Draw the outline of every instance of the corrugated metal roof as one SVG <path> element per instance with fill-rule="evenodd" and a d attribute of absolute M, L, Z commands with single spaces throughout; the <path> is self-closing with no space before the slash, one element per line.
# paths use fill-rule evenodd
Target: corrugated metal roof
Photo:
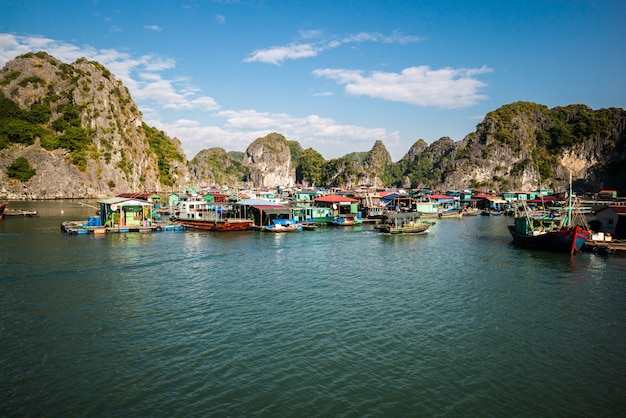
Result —
<path fill-rule="evenodd" d="M 276 206 L 276 203 L 265 199 L 243 199 L 236 203 L 240 205 L 251 206 Z"/>
<path fill-rule="evenodd" d="M 328 195 L 326 196 L 325 196 L 314 198 L 314 201 L 317 202 L 334 203 L 338 203 L 347 202 L 354 203 L 358 202 L 358 200 L 346 196 L 334 195 Z"/>
<path fill-rule="evenodd" d="M 117 197 L 114 197 L 99 201 L 99 203 L 112 204 L 121 202 L 125 201 L 130 200 L 129 198 L 119 197 L 115 196 Z"/>
<path fill-rule="evenodd" d="M 425 195 L 425 197 L 434 199 L 443 200 L 454 200 L 454 197 L 452 196 L 440 194 L 433 194 L 431 195 Z"/>
<path fill-rule="evenodd" d="M 270 206 L 266 205 L 256 206 L 257 205 L 251 207 L 254 208 L 263 212 L 269 213 L 280 214 L 291 214 L 291 209 L 285 206 Z"/>
<path fill-rule="evenodd" d="M 253 208 L 261 210 L 278 209 L 284 209 L 290 211 L 292 210 L 288 207 L 281 205 L 252 205 Z"/>
<path fill-rule="evenodd" d="M 113 197 L 99 202 L 100 203 L 108 204 L 110 205 L 114 204 L 120 206 L 152 206 L 153 204 L 149 202 L 133 199 L 117 197 Z"/>

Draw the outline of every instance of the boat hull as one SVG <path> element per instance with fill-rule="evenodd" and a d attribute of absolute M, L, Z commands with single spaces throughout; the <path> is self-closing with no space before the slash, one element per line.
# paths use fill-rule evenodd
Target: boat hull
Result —
<path fill-rule="evenodd" d="M 280 233 L 298 232 L 302 230 L 302 227 L 297 225 L 298 224 L 289 224 L 287 225 L 276 225 L 266 226 L 261 229 L 265 232 Z"/>
<path fill-rule="evenodd" d="M 421 218 L 426 219 L 435 219 L 435 218 L 439 219 L 446 218 L 462 218 L 465 212 L 461 211 L 445 211 L 447 212 L 429 213 L 421 213 Z"/>
<path fill-rule="evenodd" d="M 390 227 L 386 225 L 378 228 L 378 231 L 382 233 L 395 234 L 418 234 L 427 232 L 431 225 L 425 223 L 418 226 L 408 227 L 410 226 L 404 227 Z"/>
<path fill-rule="evenodd" d="M 7 203 L 3 203 L 5 204 L 0 204 L 0 219 L 3 219 L 5 209 L 7 205 Z"/>
<path fill-rule="evenodd" d="M 249 229 L 253 224 L 253 220 L 240 220 L 236 219 L 216 220 L 190 220 L 178 219 L 177 222 L 189 228 L 210 231 L 241 231 Z"/>
<path fill-rule="evenodd" d="M 569 253 L 575 253 L 579 251 L 585 243 L 591 237 L 591 233 L 577 226 L 569 228 L 537 235 L 528 235 L 522 234 L 516 231 L 514 225 L 509 225 L 508 227 L 515 243 L 523 247 L 541 250 Z"/>
<path fill-rule="evenodd" d="M 339 217 L 341 218 L 336 218 L 328 225 L 343 227 L 355 226 L 362 225 L 362 221 L 356 218 L 346 217 L 348 218 Z"/>

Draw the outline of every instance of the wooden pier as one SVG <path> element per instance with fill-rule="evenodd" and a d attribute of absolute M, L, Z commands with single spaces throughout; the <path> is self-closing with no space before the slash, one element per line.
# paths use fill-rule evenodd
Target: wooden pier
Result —
<path fill-rule="evenodd" d="M 587 241 L 584 245 L 581 250 L 587 252 L 597 253 L 602 254 L 615 254 L 626 255 L 626 240 L 614 240 L 610 241 Z"/>

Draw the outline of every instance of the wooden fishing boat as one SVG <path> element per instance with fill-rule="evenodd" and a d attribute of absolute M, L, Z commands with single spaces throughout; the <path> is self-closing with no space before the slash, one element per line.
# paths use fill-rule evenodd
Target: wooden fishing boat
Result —
<path fill-rule="evenodd" d="M 240 231 L 250 229 L 254 223 L 252 219 L 239 218 L 230 216 L 228 212 L 224 210 L 222 206 L 212 204 L 199 199 L 190 199 L 183 202 L 179 213 L 172 219 L 178 223 L 192 229 L 211 231 Z"/>
<path fill-rule="evenodd" d="M 203 219 L 201 220 L 185 219 L 178 217 L 174 220 L 180 224 L 192 229 L 212 231 L 241 231 L 249 229 L 253 224 L 253 220 L 237 219 Z"/>
<path fill-rule="evenodd" d="M 436 214 L 430 213 L 426 214 L 421 212 L 421 219 L 432 218 L 436 218 L 440 219 L 445 218 L 453 218 L 458 219 L 463 217 L 465 213 L 465 209 L 461 208 L 451 208 L 453 209 L 439 210 Z"/>
<path fill-rule="evenodd" d="M 508 227 L 515 243 L 524 247 L 542 250 L 571 253 L 573 254 L 579 251 L 586 241 L 590 239 L 592 233 L 577 225 L 565 227 L 562 218 L 553 218 L 533 217 L 531 218 L 519 217 L 515 219 L 515 224 Z"/>
<path fill-rule="evenodd" d="M 316 229 L 318 224 L 318 223 L 312 220 L 306 220 L 308 221 L 304 221 L 298 222 L 298 225 L 302 227 L 303 230 L 306 230 L 311 231 Z"/>
<path fill-rule="evenodd" d="M 427 232 L 429 228 L 435 224 L 435 222 L 427 221 L 422 220 L 419 212 L 402 212 L 400 213 L 392 213 L 384 215 L 382 219 L 383 220 L 383 224 L 376 227 L 379 232 L 391 234 L 418 234 Z"/>
<path fill-rule="evenodd" d="M 507 227 L 512 236 L 514 243 L 524 247 L 549 251 L 564 252 L 572 254 L 577 253 L 591 237 L 591 233 L 586 226 L 584 217 L 580 216 L 580 225 L 573 220 L 573 215 L 580 215 L 579 207 L 572 207 L 572 192 L 570 187 L 568 203 L 566 208 L 550 208 L 531 212 L 527 205 L 523 206 L 523 212 L 515 218 L 514 224 Z"/>

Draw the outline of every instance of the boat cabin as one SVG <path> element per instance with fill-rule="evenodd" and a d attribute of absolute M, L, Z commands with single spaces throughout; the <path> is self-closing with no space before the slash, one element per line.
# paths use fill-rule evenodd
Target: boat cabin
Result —
<path fill-rule="evenodd" d="M 516 233 L 527 235 L 532 235 L 534 236 L 560 230 L 564 224 L 562 216 L 547 216 L 539 218 L 535 217 L 531 219 L 525 216 L 515 217 L 514 223 Z"/>

